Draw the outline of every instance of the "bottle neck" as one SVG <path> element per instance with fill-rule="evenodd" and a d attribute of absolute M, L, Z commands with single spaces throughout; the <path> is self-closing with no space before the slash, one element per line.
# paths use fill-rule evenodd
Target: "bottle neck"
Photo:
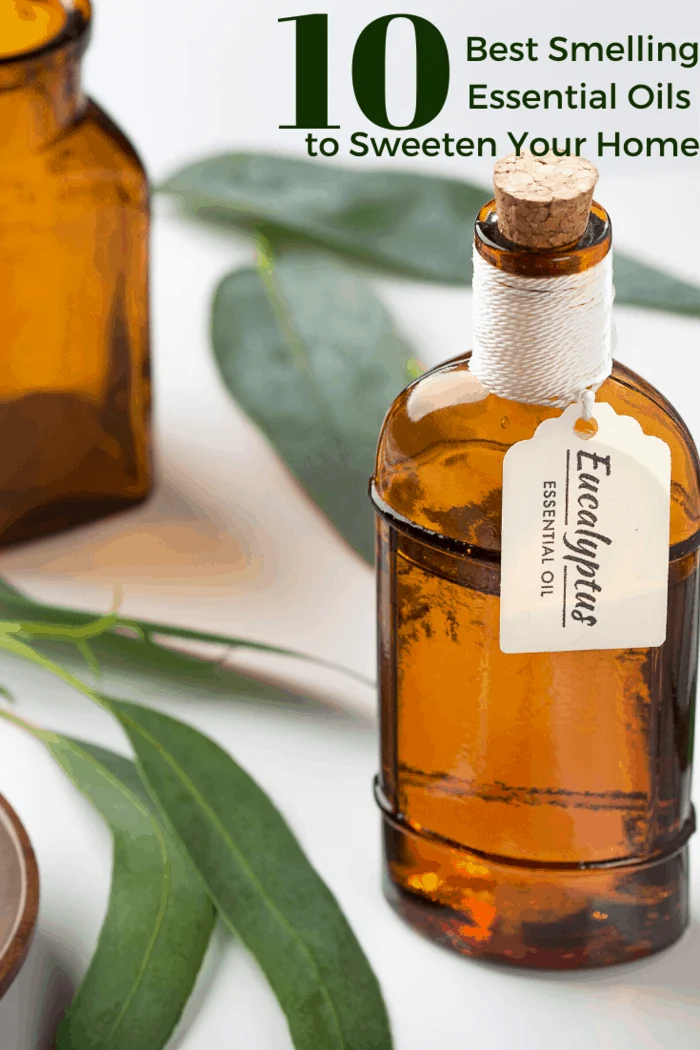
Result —
<path fill-rule="evenodd" d="M 59 31 L 38 46 L 18 54 L 0 54 L 0 152 L 6 161 L 14 156 L 21 157 L 40 150 L 56 139 L 78 120 L 84 108 L 85 100 L 81 87 L 81 60 L 90 36 L 90 6 L 81 0 L 66 10 L 66 19 Z"/>
<path fill-rule="evenodd" d="M 473 294 L 473 347 L 470 369 L 490 393 L 521 403 L 562 408 L 593 393 L 611 372 L 613 341 L 612 310 L 613 295 L 610 222 L 605 211 L 595 204 L 586 232 L 578 243 L 558 250 L 524 250 L 505 240 L 499 231 L 493 201 L 482 210 L 476 223 Z"/>
<path fill-rule="evenodd" d="M 607 211 L 594 201 L 586 230 L 578 242 L 556 249 L 537 249 L 523 248 L 507 240 L 499 230 L 495 199 L 481 208 L 475 224 L 475 248 L 482 258 L 499 270 L 524 277 L 555 277 L 580 273 L 593 267 L 602 261 L 611 249 L 612 239 L 612 227 Z"/>

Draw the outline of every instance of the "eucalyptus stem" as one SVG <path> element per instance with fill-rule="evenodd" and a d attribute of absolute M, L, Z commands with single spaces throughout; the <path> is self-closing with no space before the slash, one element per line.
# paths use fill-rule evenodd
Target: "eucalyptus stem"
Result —
<path fill-rule="evenodd" d="M 105 700 L 75 675 L 64 669 L 61 665 L 36 651 L 31 646 L 10 634 L 0 633 L 0 650 L 4 651 L 21 658 L 50 673 L 75 689 L 107 711 L 111 713 L 111 708 Z"/>

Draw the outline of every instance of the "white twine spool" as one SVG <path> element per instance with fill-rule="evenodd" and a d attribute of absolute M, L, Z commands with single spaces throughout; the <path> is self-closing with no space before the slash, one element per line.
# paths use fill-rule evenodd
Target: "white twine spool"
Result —
<path fill-rule="evenodd" d="M 597 265 L 581 273 L 559 277 L 533 278 L 505 273 L 484 260 L 475 247 L 473 289 L 473 347 L 470 370 L 488 391 L 503 398 L 524 403 L 563 408 L 576 401 L 581 401 L 583 419 L 591 419 L 596 391 L 612 370 L 613 337 L 612 308 L 614 295 L 611 252 Z"/>

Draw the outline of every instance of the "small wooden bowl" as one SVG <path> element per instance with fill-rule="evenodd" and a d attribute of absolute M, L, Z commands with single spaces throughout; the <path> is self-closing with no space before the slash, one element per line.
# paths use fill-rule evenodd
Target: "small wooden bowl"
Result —
<path fill-rule="evenodd" d="M 8 802 L 0 794 L 0 997 L 5 993 L 18 973 L 29 949 L 36 922 L 39 898 L 39 878 L 35 856 L 24 827 Z"/>

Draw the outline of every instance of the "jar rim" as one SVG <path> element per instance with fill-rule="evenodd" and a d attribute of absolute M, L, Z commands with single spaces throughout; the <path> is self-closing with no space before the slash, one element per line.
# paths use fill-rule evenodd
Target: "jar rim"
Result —
<path fill-rule="evenodd" d="M 67 10 L 67 19 L 60 32 L 42 44 L 28 50 L 4 56 L 0 55 L 0 71 L 37 63 L 75 45 L 81 53 L 87 44 L 92 23 L 92 0 L 61 0 Z"/>
<path fill-rule="evenodd" d="M 597 201 L 592 202 L 588 227 L 578 242 L 555 249 L 534 249 L 521 247 L 501 237 L 494 237 L 494 231 L 498 234 L 496 202 L 494 198 L 482 207 L 476 219 L 474 230 L 474 246 L 483 258 L 505 272 L 532 277 L 561 276 L 581 272 L 602 261 L 612 248 L 612 224 L 607 212 Z"/>

